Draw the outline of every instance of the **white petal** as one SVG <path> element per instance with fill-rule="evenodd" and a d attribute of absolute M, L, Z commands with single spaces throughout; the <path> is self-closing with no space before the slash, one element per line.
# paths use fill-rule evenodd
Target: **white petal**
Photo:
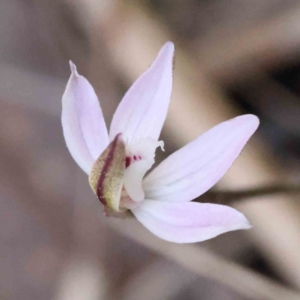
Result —
<path fill-rule="evenodd" d="M 133 163 L 129 167 L 125 169 L 124 178 L 124 186 L 129 196 L 133 201 L 138 202 L 144 200 L 145 196 L 142 184 L 142 180 L 145 174 L 151 167 L 153 163 L 153 161 L 149 160 L 142 160 Z"/>
<path fill-rule="evenodd" d="M 165 201 L 176 201 L 180 202 L 189 201 L 199 196 L 204 193 L 214 185 L 226 172 L 238 156 L 248 140 L 258 127 L 259 121 L 257 117 L 252 115 L 243 115 L 222 123 L 216 126 L 181 149 L 171 155 L 165 160 L 146 177 L 144 181 L 144 188 L 147 198 L 155 199 Z"/>
<path fill-rule="evenodd" d="M 157 147 L 161 147 L 162 151 L 164 145 L 163 141 L 156 141 L 150 138 L 146 138 L 144 139 L 140 139 L 137 143 L 133 144 L 127 144 L 126 149 L 126 156 L 130 165 L 126 168 L 124 176 L 124 185 L 127 192 L 130 198 L 134 201 L 138 202 L 144 199 L 145 195 L 143 190 L 142 181 L 147 171 L 151 168 L 155 161 L 155 152 Z"/>
<path fill-rule="evenodd" d="M 79 75 L 74 64 L 70 61 L 71 75 L 62 99 L 62 123 L 65 140 L 68 148 L 72 156 L 79 166 L 88 174 L 90 171 L 94 162 L 109 143 L 108 134 L 98 99 L 93 88 L 87 80 L 83 76 Z"/>
<path fill-rule="evenodd" d="M 251 227 L 248 221 L 243 214 L 234 209 L 227 206 L 192 202 L 176 203 L 172 203 L 150 200 L 146 200 L 139 206 L 131 211 L 142 224 L 155 235 L 165 240 L 177 243 L 191 243 L 203 241 L 214 237 L 225 232 L 241 229 L 247 229 Z"/>
<path fill-rule="evenodd" d="M 119 105 L 113 118 L 110 130 L 110 137 L 111 141 L 120 131 L 127 138 L 129 143 L 133 143 L 142 138 L 151 138 L 157 140 L 159 136 L 166 117 L 172 90 L 172 76 L 174 49 L 173 43 L 167 42 L 160 51 L 157 57 L 149 69 L 140 76 L 127 92 Z"/>

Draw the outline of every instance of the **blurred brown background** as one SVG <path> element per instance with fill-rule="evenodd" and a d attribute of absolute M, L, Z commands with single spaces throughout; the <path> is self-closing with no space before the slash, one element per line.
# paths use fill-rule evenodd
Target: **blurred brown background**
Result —
<path fill-rule="evenodd" d="M 300 182 L 300 3 L 296 0 L 209 1 L 199 0 L 134 0 L 1 0 L 0 5 L 0 183 L 0 299 L 7 300 L 31 299 L 80 300 L 116 299 L 129 300 L 165 300 L 294 299 L 300 299 L 300 223 L 299 196 L 277 195 L 259 197 L 232 204 L 247 215 L 254 227 L 251 231 L 229 233 L 200 244 L 188 245 L 173 245 L 154 237 L 133 220 L 117 220 L 103 217 L 101 205 L 90 189 L 86 177 L 69 155 L 63 139 L 60 121 L 61 97 L 70 73 L 68 63 L 69 58 L 76 63 L 80 73 L 87 77 L 96 89 L 108 125 L 124 92 L 152 61 L 164 42 L 171 39 L 177 46 L 174 89 L 169 113 L 162 135 L 167 150 L 160 159 L 187 143 L 215 124 L 243 113 L 255 113 L 261 118 L 261 127 L 237 161 L 218 186 L 219 189 L 243 189 L 271 183 Z"/>

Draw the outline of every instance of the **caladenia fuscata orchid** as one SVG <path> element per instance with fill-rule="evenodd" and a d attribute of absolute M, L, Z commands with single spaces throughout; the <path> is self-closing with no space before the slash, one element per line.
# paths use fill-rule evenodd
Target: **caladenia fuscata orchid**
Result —
<path fill-rule="evenodd" d="M 71 75 L 63 96 L 62 125 L 67 146 L 76 163 L 89 175 L 89 182 L 92 189 L 104 206 L 106 215 L 123 215 L 129 212 L 154 234 L 163 239 L 178 243 L 190 243 L 206 240 L 228 231 L 251 228 L 250 224 L 243 214 L 228 206 L 214 204 L 190 202 L 194 199 L 209 190 L 228 170 L 258 126 L 259 120 L 255 115 L 243 115 L 217 125 L 181 149 L 171 155 L 145 176 L 154 163 L 156 148 L 164 149 L 164 143 L 158 139 L 166 117 L 172 91 L 174 44 L 168 41 L 162 48 L 152 65 L 138 78 L 125 95 L 115 113 L 108 133 L 98 99 L 92 86 L 83 76 L 79 75 L 74 64 L 70 61 Z"/>

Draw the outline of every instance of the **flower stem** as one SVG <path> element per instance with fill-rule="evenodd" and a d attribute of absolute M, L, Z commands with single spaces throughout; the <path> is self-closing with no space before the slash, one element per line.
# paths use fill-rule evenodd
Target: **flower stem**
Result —
<path fill-rule="evenodd" d="M 249 200 L 251 198 L 255 198 L 265 196 L 275 195 L 284 193 L 287 194 L 295 194 L 300 193 L 300 184 L 287 184 L 289 183 L 284 184 L 274 184 L 247 189 L 241 190 L 216 191 L 210 191 L 195 200 L 197 202 L 206 202 L 222 204 L 228 204 L 232 202 Z"/>

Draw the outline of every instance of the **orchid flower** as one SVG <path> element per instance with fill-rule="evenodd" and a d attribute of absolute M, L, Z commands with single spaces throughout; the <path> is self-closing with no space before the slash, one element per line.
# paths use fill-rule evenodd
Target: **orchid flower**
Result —
<path fill-rule="evenodd" d="M 173 43 L 167 41 L 152 64 L 136 81 L 126 93 L 115 113 L 108 133 L 98 99 L 93 88 L 86 78 L 78 74 L 76 66 L 70 61 L 71 75 L 62 99 L 62 122 L 64 137 L 68 148 L 74 160 L 89 176 L 90 186 L 104 206 L 107 215 L 120 215 L 130 213 L 155 235 L 165 240 L 177 243 L 192 243 L 206 240 L 226 232 L 241 229 L 247 229 L 251 227 L 245 216 L 231 207 L 215 204 L 190 202 L 194 199 L 209 190 L 228 170 L 258 126 L 259 120 L 255 115 L 243 115 L 217 125 L 181 149 L 171 155 L 145 176 L 154 163 L 156 150 L 159 146 L 163 151 L 164 143 L 158 139 L 166 117 L 172 90 L 174 47 Z"/>

